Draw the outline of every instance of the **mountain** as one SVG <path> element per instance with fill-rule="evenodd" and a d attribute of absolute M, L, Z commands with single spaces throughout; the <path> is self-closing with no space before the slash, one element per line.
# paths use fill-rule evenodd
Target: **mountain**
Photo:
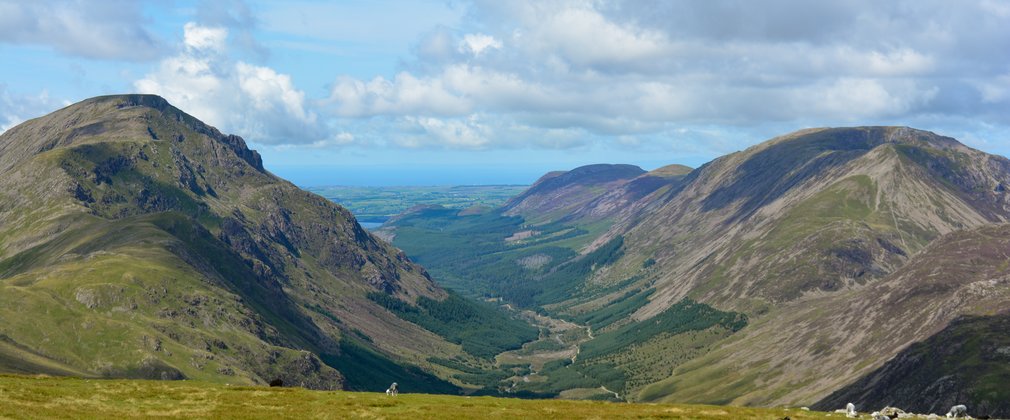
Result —
<path fill-rule="evenodd" d="M 613 232 L 620 232 L 639 250 L 670 266 L 658 283 L 660 295 L 669 295 L 668 302 L 687 294 L 741 308 L 748 305 L 777 304 L 809 294 L 840 290 L 881 278 L 903 264 L 936 237 L 957 230 L 1006 221 L 1010 214 L 1010 197 L 1002 191 L 1010 178 L 1010 161 L 967 148 L 953 139 L 918 130 L 890 127 L 808 130 L 784 136 L 714 161 L 692 174 L 685 188 L 658 199 L 663 204 L 640 218 L 626 220 Z M 654 300 L 653 310 L 670 303 Z"/>
<path fill-rule="evenodd" d="M 757 405 L 810 405 L 882 367 L 914 342 L 927 342 L 961 315 L 991 316 L 1007 305 L 1009 287 L 1001 280 L 1004 260 L 972 258 L 949 245 L 963 234 L 999 249 L 1000 226 L 1010 220 L 1010 160 L 968 148 L 952 138 L 904 127 L 807 128 L 714 160 L 696 170 L 669 167 L 619 181 L 577 182 L 552 173 L 538 184 L 553 183 L 549 192 L 535 186 L 512 201 L 539 203 L 535 208 L 551 209 L 551 199 L 566 188 L 592 192 L 554 207 L 564 211 L 546 218 L 508 206 L 473 218 L 451 212 L 416 214 L 391 225 L 395 243 L 458 290 L 500 299 L 594 331 L 578 345 L 572 366 L 584 376 L 622 388 L 620 394 L 635 400 Z M 456 246 L 456 236 L 469 238 L 464 250 Z M 884 399 L 886 389 L 874 393 Z"/>
<path fill-rule="evenodd" d="M 396 380 L 406 389 L 453 393 L 476 386 L 454 377 L 462 372 L 431 360 L 455 360 L 458 366 L 486 364 L 486 353 L 512 348 L 536 336 L 536 330 L 489 305 L 460 298 L 436 285 L 423 268 L 411 262 L 401 251 L 365 232 L 348 211 L 318 196 L 303 191 L 266 171 L 258 153 L 248 148 L 241 137 L 223 134 L 153 95 L 118 95 L 89 99 L 17 126 L 0 137 L 0 371 L 160 379 L 197 379 L 242 384 L 262 384 L 275 379 L 312 388 L 379 390 Z"/>
<path fill-rule="evenodd" d="M 686 296 L 722 309 L 746 312 L 754 318 L 752 326 L 717 351 L 678 368 L 671 379 L 643 391 L 643 399 L 724 401 L 742 404 L 810 404 L 889 359 L 911 342 L 922 340 L 939 331 L 957 315 L 993 310 L 1006 302 L 990 302 L 988 307 L 950 306 L 949 295 L 921 293 L 926 299 L 901 301 L 907 308 L 881 300 L 889 294 L 877 288 L 906 284 L 897 291 L 930 290 L 925 276 L 908 276 L 904 270 L 931 266 L 936 277 L 949 270 L 956 279 L 959 258 L 937 259 L 941 255 L 952 255 L 940 239 L 958 232 L 1007 222 L 1010 212 L 1004 187 L 1010 179 L 1010 161 L 967 148 L 954 140 L 923 131 L 894 127 L 808 130 L 785 136 L 715 161 L 698 171 L 685 189 L 623 233 L 630 254 L 645 252 L 666 270 L 657 279 L 653 299 L 633 316 L 644 319 Z M 870 337 L 888 336 L 888 345 L 878 345 Z M 965 293 L 974 286 L 965 284 L 950 291 Z M 714 372 L 733 372 L 717 380 L 711 377 Z"/>
<path fill-rule="evenodd" d="M 605 189 L 618 188 L 646 172 L 635 165 L 624 165 L 597 164 L 584 166 L 568 171 L 555 171 L 544 175 L 525 191 L 509 200 L 503 207 L 505 215 L 523 215 L 530 219 L 543 220 L 557 219 L 567 214 L 571 209 L 583 206 Z"/>

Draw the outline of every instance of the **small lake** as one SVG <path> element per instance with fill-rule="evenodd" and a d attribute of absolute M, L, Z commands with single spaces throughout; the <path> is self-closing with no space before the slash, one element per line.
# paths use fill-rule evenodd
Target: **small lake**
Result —
<path fill-rule="evenodd" d="M 371 230 L 381 227 L 383 223 L 379 222 L 359 222 L 359 223 L 362 227 L 366 229 Z"/>

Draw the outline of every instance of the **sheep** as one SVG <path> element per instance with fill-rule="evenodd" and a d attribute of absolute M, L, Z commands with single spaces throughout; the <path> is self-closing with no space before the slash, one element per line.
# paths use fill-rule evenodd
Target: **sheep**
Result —
<path fill-rule="evenodd" d="M 947 418 L 958 418 L 967 417 L 967 411 L 965 405 L 954 405 L 946 415 Z"/>
<path fill-rule="evenodd" d="M 883 414 L 875 411 L 876 412 L 871 413 L 871 418 L 874 420 L 891 420 L 891 418 L 886 415 Z"/>
<path fill-rule="evenodd" d="M 907 413 L 899 408 L 887 406 L 879 412 L 888 418 L 893 419 L 907 417 Z"/>
<path fill-rule="evenodd" d="M 398 395 L 398 384 L 395 382 L 391 384 L 391 386 L 386 390 L 386 394 L 390 396 L 394 396 Z"/>
<path fill-rule="evenodd" d="M 854 404 L 850 402 L 846 406 L 846 417 L 850 418 L 854 418 L 858 417 L 858 413 L 857 412 Z"/>

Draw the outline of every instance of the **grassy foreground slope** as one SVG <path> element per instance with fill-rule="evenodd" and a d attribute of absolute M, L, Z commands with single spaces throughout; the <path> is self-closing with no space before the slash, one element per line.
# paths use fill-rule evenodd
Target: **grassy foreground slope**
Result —
<path fill-rule="evenodd" d="M 424 418 L 650 418 L 695 419 L 806 419 L 825 418 L 829 414 L 795 409 L 769 409 L 691 405 L 606 403 L 589 401 L 527 400 L 486 397 L 467 397 L 406 393 L 394 398 L 378 393 L 333 392 L 313 391 L 300 388 L 241 387 L 190 381 L 180 382 L 130 380 L 95 380 L 9 376 L 0 376 L 0 418 L 145 418 L 149 417 L 184 418 L 405 418 L 413 419 Z"/>

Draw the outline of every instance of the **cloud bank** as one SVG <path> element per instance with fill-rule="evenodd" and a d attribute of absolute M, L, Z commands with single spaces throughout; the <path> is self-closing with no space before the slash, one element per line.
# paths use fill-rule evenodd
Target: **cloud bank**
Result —
<path fill-rule="evenodd" d="M 122 77 L 141 92 L 158 94 L 223 130 L 238 133 L 259 144 L 286 148 L 339 149 L 350 146 L 446 150 L 559 149 L 583 148 L 680 152 L 716 156 L 777 133 L 808 126 L 897 124 L 937 130 L 981 145 L 1010 138 L 1010 4 L 995 0 L 798 1 L 794 0 L 743 1 L 591 0 L 525 1 L 463 0 L 454 10 L 438 9 L 438 20 L 423 16 L 428 2 L 380 3 L 382 8 L 397 8 L 387 15 L 375 12 L 376 5 L 305 2 L 248 5 L 240 0 L 199 3 L 181 22 L 192 19 L 166 42 L 153 33 L 143 8 L 153 4 L 121 0 L 16 2 L 0 0 L 0 43 L 48 47 L 68 56 L 146 66 Z M 382 47 L 407 50 L 393 71 L 355 72 L 325 60 L 333 68 L 271 62 L 271 57 L 290 57 L 291 44 L 319 48 L 320 55 L 338 51 L 365 38 Z M 0 127 L 8 126 L 50 99 L 0 90 Z M 298 86 L 303 74 L 323 75 L 327 86 Z M 404 49 L 402 26 L 421 35 Z"/>
<path fill-rule="evenodd" d="M 51 47 L 69 55 L 95 59 L 107 59 L 133 61 L 155 60 L 164 50 L 163 42 L 144 27 L 147 20 L 142 14 L 138 2 L 123 0 L 113 0 L 93 2 L 45 0 L 32 1 L 0 0 L 0 42 L 42 45 Z"/>
<path fill-rule="evenodd" d="M 415 45 L 416 55 L 392 78 L 377 76 L 368 80 L 337 76 L 325 104 L 331 116 L 355 119 L 381 118 L 395 123 L 407 146 L 442 146 L 452 148 L 488 148 L 516 146 L 515 134 L 526 133 L 526 145 L 537 147 L 572 147 L 583 142 L 537 142 L 551 131 L 564 130 L 577 137 L 616 142 L 635 137 L 678 137 L 681 129 L 716 126 L 871 124 L 881 123 L 914 124 L 968 119 L 1006 126 L 1010 119 L 1010 56 L 1001 52 L 1010 50 L 1010 12 L 1004 3 L 983 0 L 972 2 L 917 1 L 873 2 L 722 1 L 718 2 L 618 1 L 503 2 L 478 0 L 470 6 L 468 25 L 460 29 L 437 28 Z"/>

